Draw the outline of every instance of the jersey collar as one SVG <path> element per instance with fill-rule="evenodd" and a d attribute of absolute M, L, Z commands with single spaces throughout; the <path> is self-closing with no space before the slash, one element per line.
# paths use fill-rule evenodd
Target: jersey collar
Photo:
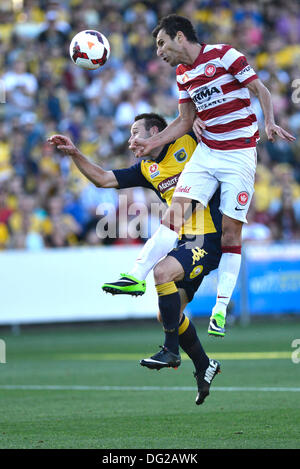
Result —
<path fill-rule="evenodd" d="M 174 141 L 169 143 L 164 146 L 162 150 L 158 156 L 155 160 L 156 163 L 160 163 L 165 157 L 171 145 L 173 145 L 175 143 L 175 139 Z"/>
<path fill-rule="evenodd" d="M 192 65 L 186 66 L 187 69 L 191 69 L 191 70 L 196 67 L 201 63 L 202 63 L 203 52 L 206 45 L 205 43 L 200 43 L 201 47 L 200 51 L 197 57 Z"/>

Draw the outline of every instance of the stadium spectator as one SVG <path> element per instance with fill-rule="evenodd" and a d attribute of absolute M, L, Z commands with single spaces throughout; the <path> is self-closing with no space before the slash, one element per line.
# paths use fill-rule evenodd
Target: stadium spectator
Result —
<path fill-rule="evenodd" d="M 48 48 L 59 47 L 64 47 L 68 39 L 68 35 L 65 30 L 70 28 L 65 28 L 60 25 L 58 21 L 58 12 L 55 10 L 51 10 L 46 13 L 46 19 L 47 21 L 44 28 L 38 36 L 38 40 L 43 47 L 45 53 Z"/>
<path fill-rule="evenodd" d="M 11 213 L 0 221 L 0 249 L 69 244 L 55 223 L 53 229 L 60 233 L 56 238 L 42 230 L 26 244 L 26 237 L 30 231 L 30 223 L 23 223 L 21 234 L 12 230 L 10 219 L 25 210 L 23 218 L 29 220 L 28 209 L 19 201 L 27 195 L 36 200 L 31 209 L 35 220 L 37 211 L 47 219 L 50 199 L 55 196 L 60 197 L 63 213 L 68 212 L 76 221 L 74 236 L 71 243 L 96 245 L 93 230 L 99 217 L 91 213 L 102 198 L 100 190 L 91 196 L 89 187 L 66 161 L 60 159 L 42 144 L 50 134 L 69 132 L 84 152 L 104 166 L 126 167 L 132 162 L 132 155 L 127 151 L 128 123 L 136 113 L 152 110 L 171 120 L 177 115 L 177 91 L 174 85 L 174 70 L 157 60 L 155 54 L 155 45 L 149 33 L 160 18 L 170 13 L 176 13 L 188 16 L 196 26 L 198 35 L 207 43 L 228 43 L 245 53 L 263 81 L 272 91 L 277 121 L 296 135 L 300 136 L 300 121 L 299 94 L 296 81 L 299 77 L 298 59 L 300 51 L 300 4 L 291 0 L 280 0 L 276 2 L 192 0 L 187 1 L 163 0 L 159 2 L 119 1 L 115 0 L 37 1 L 26 0 L 22 2 L 0 2 L 0 78 L 5 87 L 5 103 L 0 103 L 0 213 Z M 259 172 L 256 183 L 256 203 L 253 207 L 253 219 L 256 223 L 267 224 L 272 222 L 272 234 L 276 239 L 297 238 L 299 233 L 293 220 L 300 224 L 300 199 L 297 188 L 300 182 L 300 153 L 299 140 L 291 146 L 279 141 L 270 145 L 264 135 L 263 122 L 258 114 L 261 131 L 261 140 L 258 147 Z M 71 63 L 68 52 L 69 43 L 74 34 L 83 29 L 98 29 L 109 37 L 112 50 L 110 59 L 100 71 L 86 72 Z M 290 197 L 282 196 L 287 193 L 277 172 L 284 174 L 287 162 L 293 189 Z M 95 200 L 87 213 L 83 215 L 88 200 Z M 61 199 L 62 186 L 67 187 L 67 194 Z M 145 201 L 149 203 L 149 193 L 144 191 Z M 118 199 L 111 197 L 117 209 Z M 285 223 L 283 228 L 283 206 Z"/>
<path fill-rule="evenodd" d="M 71 214 L 67 214 L 63 212 L 64 204 L 62 197 L 57 194 L 49 199 L 48 204 L 49 227 L 47 237 L 47 245 L 51 247 L 59 247 L 70 246 L 78 244 L 78 239 L 81 232 L 81 228 L 74 218 Z"/>
<path fill-rule="evenodd" d="M 256 206 L 255 201 L 255 197 L 254 197 L 251 204 L 248 214 L 247 219 L 248 223 L 243 225 L 242 234 L 242 239 L 244 244 L 254 243 L 258 242 L 262 243 L 269 242 L 273 239 L 273 235 L 272 231 L 267 224 L 261 222 L 256 220 L 256 213 L 255 208 Z"/>

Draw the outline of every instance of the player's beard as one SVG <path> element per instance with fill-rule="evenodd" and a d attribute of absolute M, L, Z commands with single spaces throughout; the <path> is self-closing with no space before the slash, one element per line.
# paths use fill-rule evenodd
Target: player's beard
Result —
<path fill-rule="evenodd" d="M 150 131 L 146 130 L 145 129 L 145 133 L 142 137 L 141 135 L 141 138 L 145 139 L 149 139 L 147 138 L 151 137 Z M 140 157 L 138 154 L 137 156 L 138 148 L 136 149 L 132 149 L 132 151 L 134 155 L 136 158 L 140 158 Z M 151 156 L 151 154 L 148 155 Z"/>
<path fill-rule="evenodd" d="M 168 57 L 168 61 L 167 63 L 172 67 L 176 67 L 181 63 L 182 63 L 179 59 L 177 55 L 173 55 Z"/>

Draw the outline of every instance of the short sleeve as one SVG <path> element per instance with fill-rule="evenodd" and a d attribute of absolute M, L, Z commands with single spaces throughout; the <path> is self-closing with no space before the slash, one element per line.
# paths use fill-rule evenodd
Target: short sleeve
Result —
<path fill-rule="evenodd" d="M 189 94 L 186 90 L 184 83 L 185 79 L 183 69 L 182 71 L 180 65 L 176 70 L 176 80 L 178 88 L 179 96 L 179 104 L 183 104 L 181 103 L 192 101 L 192 100 Z"/>
<path fill-rule="evenodd" d="M 152 185 L 148 182 L 142 173 L 141 168 L 141 163 L 138 163 L 128 168 L 113 170 L 113 172 L 117 180 L 120 189 L 123 189 L 131 187 L 137 187 L 139 186 L 153 189 Z"/>
<path fill-rule="evenodd" d="M 224 50 L 224 54 L 221 59 L 222 62 L 225 69 L 239 81 L 244 86 L 254 80 L 258 78 L 257 74 L 248 62 L 245 56 L 241 53 L 235 49 L 227 46 Z"/>

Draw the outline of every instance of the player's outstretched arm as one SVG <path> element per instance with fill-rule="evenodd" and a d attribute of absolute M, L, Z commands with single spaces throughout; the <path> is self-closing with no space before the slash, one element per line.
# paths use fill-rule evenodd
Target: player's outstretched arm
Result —
<path fill-rule="evenodd" d="M 70 156 L 81 173 L 94 184 L 98 187 L 107 188 L 118 188 L 118 183 L 116 177 L 112 171 L 105 171 L 99 166 L 92 162 L 86 157 L 81 153 L 71 140 L 71 139 L 63 135 L 54 135 L 47 139 L 48 143 L 55 146 L 59 150 L 63 153 Z"/>
<path fill-rule="evenodd" d="M 196 111 L 194 103 L 191 101 L 185 103 L 179 104 L 179 113 L 178 117 L 174 120 L 162 131 L 149 138 L 145 139 L 141 138 L 133 138 L 128 148 L 138 150 L 134 153 L 137 157 L 148 156 L 153 149 L 171 142 L 181 137 L 185 134 L 191 131 Z"/>
<path fill-rule="evenodd" d="M 279 126 L 275 124 L 275 121 L 271 94 L 265 86 L 260 79 L 255 79 L 246 85 L 250 91 L 257 96 L 259 100 L 264 114 L 265 122 L 265 127 L 267 136 L 270 141 L 274 143 L 276 136 L 277 136 L 287 141 L 292 142 L 296 140 L 296 138 L 284 129 Z"/>

